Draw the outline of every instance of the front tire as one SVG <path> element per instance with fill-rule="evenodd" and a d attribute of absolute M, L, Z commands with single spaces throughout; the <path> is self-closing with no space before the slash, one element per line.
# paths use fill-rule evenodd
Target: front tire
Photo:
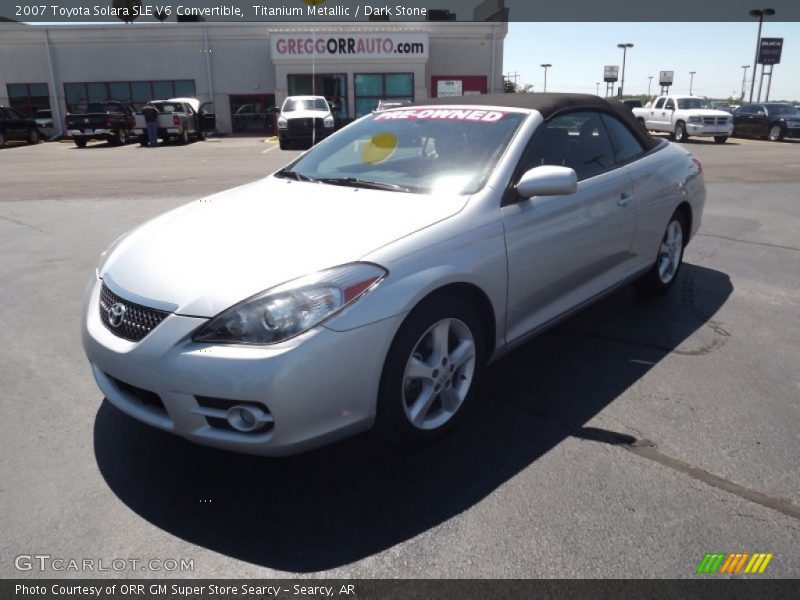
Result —
<path fill-rule="evenodd" d="M 661 295 L 667 293 L 677 278 L 683 262 L 683 253 L 689 236 L 687 220 L 680 211 L 676 211 L 671 217 L 661 241 L 657 258 L 652 268 L 634 284 L 639 290 L 652 295 Z"/>
<path fill-rule="evenodd" d="M 776 124 L 770 127 L 769 131 L 767 136 L 769 141 L 780 141 L 784 138 L 784 133 L 783 129 L 780 125 Z"/>
<path fill-rule="evenodd" d="M 75 138 L 74 140 L 76 147 L 81 148 L 85 148 L 87 144 L 88 140 L 84 138 Z"/>
<path fill-rule="evenodd" d="M 476 312 L 471 305 L 454 295 L 441 295 L 423 302 L 410 313 L 397 333 L 388 353 L 382 373 L 375 426 L 376 433 L 385 439 L 405 445 L 417 445 L 438 438 L 449 430 L 462 416 L 472 397 L 484 361 L 484 334 Z"/>
<path fill-rule="evenodd" d="M 279 148 L 282 150 L 288 150 L 290 147 L 290 143 L 288 140 L 280 139 L 279 140 Z"/>
<path fill-rule="evenodd" d="M 121 146 L 126 144 L 128 142 L 126 133 L 122 130 L 119 130 L 114 137 L 112 141 L 113 144 Z"/>
<path fill-rule="evenodd" d="M 0 132 L 0 148 L 1 148 L 5 147 L 6 143 L 6 137 L 4 133 Z"/>
<path fill-rule="evenodd" d="M 178 140 L 181 145 L 185 145 L 189 143 L 189 136 L 187 131 L 184 127 L 179 134 Z"/>
<path fill-rule="evenodd" d="M 678 121 L 675 126 L 674 139 L 677 142 L 682 143 L 687 142 L 689 137 L 686 131 L 686 126 L 682 121 Z"/>
<path fill-rule="evenodd" d="M 719 144 L 723 144 L 727 141 L 728 137 L 729 136 L 714 136 L 714 139 L 715 143 Z"/>
<path fill-rule="evenodd" d="M 29 144 L 37 144 L 41 141 L 39 133 L 37 129 L 30 129 L 29 132 L 27 142 Z"/>

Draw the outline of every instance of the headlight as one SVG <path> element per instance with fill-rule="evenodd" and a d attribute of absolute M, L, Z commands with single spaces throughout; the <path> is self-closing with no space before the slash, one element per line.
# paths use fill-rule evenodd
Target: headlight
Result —
<path fill-rule="evenodd" d="M 702 123 L 702 118 L 698 116 L 691 116 L 688 118 L 688 122 L 693 123 Z"/>
<path fill-rule="evenodd" d="M 193 339 L 197 342 L 263 344 L 277 343 L 298 335 L 318 325 L 346 307 L 368 292 L 386 276 L 387 271 L 381 267 L 368 263 L 353 263 L 318 272 L 267 290 L 237 304 L 219 314 L 198 330 Z"/>
<path fill-rule="evenodd" d="M 329 128 L 335 127 L 334 126 L 334 119 L 331 115 L 330 117 L 325 117 L 324 122 L 324 127 Z"/>
<path fill-rule="evenodd" d="M 277 122 L 278 126 L 278 128 L 282 129 L 286 129 L 288 127 L 288 123 L 286 119 L 282 117 L 279 117 Z"/>

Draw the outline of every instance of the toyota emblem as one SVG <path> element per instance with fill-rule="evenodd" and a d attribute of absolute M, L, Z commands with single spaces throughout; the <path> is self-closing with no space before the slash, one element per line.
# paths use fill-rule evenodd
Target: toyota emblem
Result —
<path fill-rule="evenodd" d="M 109 323 L 112 327 L 117 328 L 122 324 L 127 310 L 124 304 L 117 302 L 110 307 L 107 312 Z"/>

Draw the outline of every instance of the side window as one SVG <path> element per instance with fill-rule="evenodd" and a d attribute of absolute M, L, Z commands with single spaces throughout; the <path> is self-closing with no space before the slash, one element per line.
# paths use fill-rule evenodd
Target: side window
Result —
<path fill-rule="evenodd" d="M 617 163 L 623 163 L 633 159 L 643 154 L 644 150 L 640 143 L 627 127 L 618 119 L 610 115 L 602 114 L 601 118 L 608 132 Z"/>
<path fill-rule="evenodd" d="M 544 123 L 536 132 L 520 163 L 520 173 L 541 165 L 557 165 L 566 166 L 574 169 L 579 180 L 594 176 L 614 166 L 615 162 L 613 150 L 599 113 L 591 112 L 577 112 L 557 116 Z"/>
<path fill-rule="evenodd" d="M 668 98 L 664 107 L 667 110 L 674 110 L 675 108 L 675 104 L 672 98 L 669 99 Z"/>
<path fill-rule="evenodd" d="M 659 109 L 663 107 L 664 105 L 665 99 L 663 96 L 656 101 L 654 108 Z"/>

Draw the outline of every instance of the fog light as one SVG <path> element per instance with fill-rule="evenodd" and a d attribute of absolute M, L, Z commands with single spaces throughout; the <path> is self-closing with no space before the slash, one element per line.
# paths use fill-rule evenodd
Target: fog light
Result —
<path fill-rule="evenodd" d="M 249 432 L 261 427 L 266 420 L 264 411 L 258 408 L 244 405 L 236 405 L 228 409 L 227 414 L 227 420 L 231 427 L 242 432 Z"/>

